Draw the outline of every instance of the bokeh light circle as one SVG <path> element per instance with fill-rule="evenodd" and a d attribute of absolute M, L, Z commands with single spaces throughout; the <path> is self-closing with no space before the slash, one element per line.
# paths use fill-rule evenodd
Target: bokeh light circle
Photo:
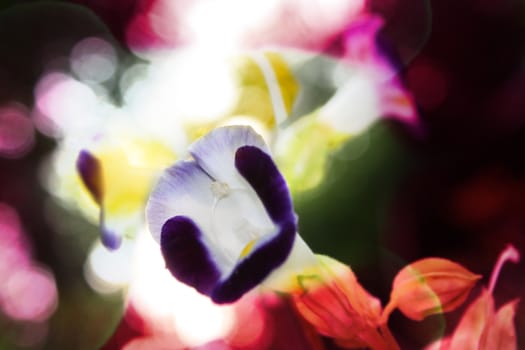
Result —
<path fill-rule="evenodd" d="M 30 151 L 34 143 L 34 129 L 33 124 L 28 115 L 28 110 L 23 106 L 19 104 L 11 104 L 0 108 L 0 156 L 8 158 L 20 158 Z"/>
<path fill-rule="evenodd" d="M 97 83 L 101 83 L 106 81 L 112 77 L 116 71 L 118 61 L 117 58 L 116 52 L 112 45 L 100 38 L 94 37 L 89 37 L 77 43 L 73 49 L 70 58 L 72 71 L 83 81 Z"/>

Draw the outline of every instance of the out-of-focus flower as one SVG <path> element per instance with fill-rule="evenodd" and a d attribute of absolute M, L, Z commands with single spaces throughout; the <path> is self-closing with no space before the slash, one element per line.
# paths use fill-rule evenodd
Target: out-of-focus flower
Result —
<path fill-rule="evenodd" d="M 320 51 L 326 49 L 334 39 L 353 18 L 365 10 L 365 0 L 333 0 L 329 1 L 309 0 L 250 1 L 250 3 L 240 0 L 211 1 L 207 0 L 191 1 L 180 1 L 152 0 L 131 22 L 127 29 L 128 46 L 140 53 L 157 48 L 191 44 L 212 47 L 221 50 L 256 48 L 272 46 L 287 47 Z"/>
<path fill-rule="evenodd" d="M 412 125 L 416 124 L 417 113 L 411 97 L 397 76 L 397 67 L 382 47 L 377 35 L 383 24 L 382 18 L 374 15 L 364 15 L 350 24 L 343 37 L 341 58 L 337 61 L 337 68 L 333 73 L 338 81 L 335 92 L 326 103 L 316 108 L 308 115 L 304 116 L 284 129 L 276 146 L 276 158 L 283 168 L 284 175 L 291 184 L 293 190 L 305 190 L 316 186 L 322 180 L 328 156 L 336 151 L 353 136 L 361 133 L 381 117 L 393 117 Z M 292 158 L 295 162 L 288 162 Z"/>
<path fill-rule="evenodd" d="M 185 143 L 184 137 L 180 136 L 174 120 L 166 120 L 165 128 L 173 128 L 169 137 L 164 129 L 158 127 L 164 115 L 139 117 L 130 106 L 117 107 L 102 93 L 94 94 L 97 87 L 77 80 L 67 74 L 59 73 L 48 73 L 39 83 L 35 91 L 37 101 L 34 116 L 41 131 L 56 138 L 59 142 L 56 150 L 51 157 L 45 176 L 45 184 L 49 191 L 66 205 L 80 210 L 89 220 L 101 222 L 102 239 L 104 244 L 113 248 L 118 247 L 123 237 L 132 238 L 143 223 L 143 210 L 148 192 L 153 182 L 162 169 L 174 161 L 181 144 Z"/>
<path fill-rule="evenodd" d="M 513 300 L 502 306 L 496 311 L 494 299 L 492 294 L 499 274 L 503 264 L 509 260 L 515 263 L 519 261 L 520 257 L 519 253 L 513 246 L 509 245 L 501 254 L 494 268 L 488 289 L 483 289 L 479 297 L 472 302 L 463 315 L 453 334 L 430 345 L 425 349 L 430 350 L 489 350 L 493 349 L 512 350 L 517 349 L 516 334 L 515 328 L 513 322 L 518 302 L 518 300 Z"/>
<path fill-rule="evenodd" d="M 233 124 L 243 124 L 252 126 L 260 133 L 266 141 L 271 143 L 278 130 L 292 112 L 300 87 L 285 52 L 270 51 L 242 52 L 225 56 L 217 55 L 208 56 L 205 52 L 182 50 L 179 60 L 189 63 L 186 69 L 173 67 L 178 74 L 173 86 L 179 102 L 174 102 L 174 116 L 181 119 L 189 138 L 194 139 L 203 135 L 214 127 Z M 214 73 L 208 72 L 210 66 L 218 66 Z M 221 79 L 214 79 L 218 71 L 222 71 Z M 168 65 L 176 65 L 178 60 L 165 63 Z M 202 104 L 201 100 L 206 100 L 207 104 Z M 179 106 L 183 101 L 185 106 Z"/>
<path fill-rule="evenodd" d="M 388 317 L 389 312 L 396 307 L 407 317 L 418 321 L 432 314 L 448 312 L 454 310 L 464 302 L 476 282 L 482 277 L 474 274 L 462 266 L 446 259 L 438 258 L 425 258 L 408 265 L 399 272 L 394 279 L 390 301 L 385 309 L 384 318 Z"/>
<path fill-rule="evenodd" d="M 269 281 L 289 282 L 278 273 L 270 276 L 278 268 L 290 270 L 291 278 L 295 269 L 302 269 L 309 264 L 315 264 L 314 257 L 297 233 L 297 220 L 286 183 L 270 156 L 262 138 L 249 127 L 234 126 L 215 129 L 189 147 L 194 160 L 178 162 L 165 172 L 150 196 L 146 210 L 147 220 L 151 233 L 160 244 L 167 268 L 179 280 L 191 286 L 217 303 L 233 302 L 269 277 Z"/>
<path fill-rule="evenodd" d="M 82 142 L 75 144 L 65 139 L 53 157 L 53 166 L 49 182 L 56 185 L 53 193 L 70 204 L 77 206 L 87 217 L 100 222 L 103 242 L 107 247 L 119 247 L 122 237 L 133 238 L 143 222 L 143 210 L 148 192 L 162 169 L 176 159 L 176 153 L 172 147 L 160 137 L 154 136 L 149 133 L 125 132 L 131 128 L 120 128 L 107 125 L 107 130 L 103 130 Z"/>
<path fill-rule="evenodd" d="M 103 145 L 92 145 L 92 149 L 80 151 L 76 164 L 79 176 L 99 208 L 99 223 L 101 227 L 101 238 L 104 245 L 114 249 L 118 247 L 123 235 L 134 236 L 133 226 L 140 226 L 142 221 L 141 213 L 152 185 L 161 169 L 175 159 L 175 153 L 160 142 L 137 139 L 127 141 L 121 139 L 116 142 Z M 106 224 L 106 216 L 109 216 L 109 225 Z"/>

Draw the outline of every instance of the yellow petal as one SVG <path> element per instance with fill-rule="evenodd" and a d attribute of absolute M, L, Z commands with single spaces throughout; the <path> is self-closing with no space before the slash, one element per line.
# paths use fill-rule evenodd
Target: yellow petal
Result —
<path fill-rule="evenodd" d="M 284 59 L 277 53 L 267 53 L 257 56 L 246 55 L 238 57 L 234 60 L 234 64 L 237 78 L 239 93 L 239 97 L 236 105 L 229 115 L 250 115 L 257 119 L 269 128 L 273 128 L 278 124 L 277 119 L 279 119 L 275 112 L 275 106 L 281 104 L 284 108 L 284 112 L 287 116 L 290 112 L 298 92 L 299 86 L 288 65 Z M 274 89 L 276 95 L 273 95 L 271 89 Z"/>
<path fill-rule="evenodd" d="M 342 144 L 350 138 L 350 135 L 340 133 L 318 119 L 317 111 L 312 114 L 304 117 L 292 124 L 282 131 L 275 147 L 275 154 L 277 162 L 293 193 L 308 190 L 314 188 L 321 183 L 324 177 L 329 155 L 336 151 Z"/>

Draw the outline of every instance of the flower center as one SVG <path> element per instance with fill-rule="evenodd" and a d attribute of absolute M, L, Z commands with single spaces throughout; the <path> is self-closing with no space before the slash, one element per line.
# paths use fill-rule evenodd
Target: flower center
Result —
<path fill-rule="evenodd" d="M 224 182 L 216 181 L 215 181 L 211 183 L 211 190 L 216 200 L 219 200 L 229 195 L 230 193 L 230 188 L 228 184 Z"/>
<path fill-rule="evenodd" d="M 212 239 L 228 261 L 234 266 L 238 260 L 243 258 L 250 254 L 259 240 L 274 230 L 272 221 L 267 217 L 266 211 L 255 194 L 245 188 L 231 188 L 228 183 L 217 181 L 211 182 L 210 189 L 214 197 L 211 214 L 212 232 Z"/>

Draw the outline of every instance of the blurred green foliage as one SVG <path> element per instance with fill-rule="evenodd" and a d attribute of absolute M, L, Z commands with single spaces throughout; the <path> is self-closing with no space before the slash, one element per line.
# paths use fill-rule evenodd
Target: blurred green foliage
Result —
<path fill-rule="evenodd" d="M 381 235 L 386 212 L 391 198 L 403 177 L 409 170 L 412 158 L 410 151 L 402 143 L 389 124 L 378 122 L 368 131 L 350 140 L 330 159 L 324 182 L 318 188 L 295 197 L 296 210 L 299 216 L 299 232 L 316 253 L 329 255 L 354 267 L 369 264 L 377 260 L 382 248 Z M 360 154 L 356 159 L 353 154 Z M 361 153 L 364 144 L 366 149 Z"/>

